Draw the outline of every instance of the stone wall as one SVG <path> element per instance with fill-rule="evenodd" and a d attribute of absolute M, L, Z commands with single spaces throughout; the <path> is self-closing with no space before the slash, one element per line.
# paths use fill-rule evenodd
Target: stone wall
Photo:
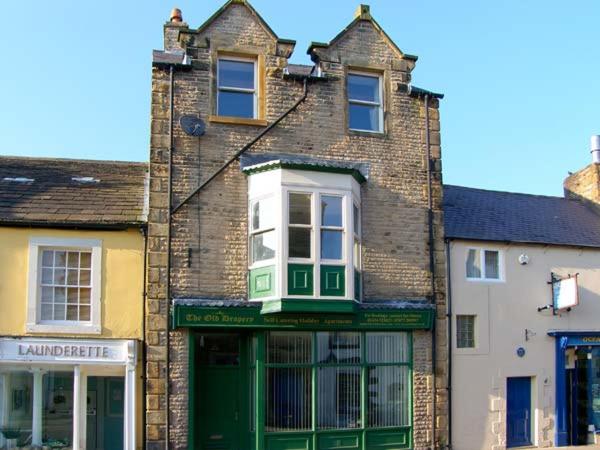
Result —
<path fill-rule="evenodd" d="M 327 81 L 309 82 L 307 100 L 253 147 L 250 152 L 298 153 L 323 158 L 368 162 L 371 176 L 362 189 L 364 300 L 431 298 L 431 281 L 429 267 L 425 109 L 423 99 L 413 98 L 397 88 L 409 82 L 414 60 L 403 56 L 370 19 L 357 21 L 329 46 L 315 50 L 314 55 L 327 75 Z M 175 124 L 172 180 L 173 202 L 175 206 L 263 128 L 259 126 L 224 124 L 207 120 L 213 112 L 216 50 L 226 50 L 260 55 L 264 58 L 265 86 L 265 120 L 272 122 L 302 96 L 303 82 L 283 78 L 283 69 L 287 63 L 285 48 L 243 1 L 235 1 L 198 32 L 181 25 L 165 26 L 167 45 L 173 49 L 176 31 L 193 62 L 190 70 L 176 70 L 174 88 L 174 124 L 182 114 L 199 114 L 207 123 L 206 134 L 200 138 L 187 136 Z M 164 448 L 167 410 L 169 414 L 171 448 L 187 449 L 188 332 L 179 330 L 170 331 L 170 366 L 166 366 L 169 301 L 166 297 L 168 220 L 169 90 L 169 69 L 154 68 L 152 77 L 151 140 L 150 164 L 151 174 L 146 332 L 147 364 L 147 440 L 149 449 Z M 247 180 L 236 161 L 172 217 L 171 297 L 247 298 Z M 438 309 L 435 383 L 432 374 L 432 332 L 415 332 L 414 409 L 415 448 L 429 448 L 432 444 L 434 384 L 437 413 L 436 442 L 447 443 L 447 423 L 445 267 L 443 242 L 440 133 L 438 101 L 432 98 L 429 109 L 433 178 L 436 296 Z M 385 133 L 378 134 L 347 131 L 345 80 L 348 67 L 368 68 L 384 72 Z M 169 369 L 169 404 L 167 408 L 164 380 Z"/>
<path fill-rule="evenodd" d="M 568 176 L 563 183 L 565 197 L 580 200 L 599 211 L 600 211 L 600 164 L 592 163 L 586 167 Z"/>

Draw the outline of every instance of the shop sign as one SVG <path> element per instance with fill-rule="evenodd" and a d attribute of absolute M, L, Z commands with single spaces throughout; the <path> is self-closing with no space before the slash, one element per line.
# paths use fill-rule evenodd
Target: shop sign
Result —
<path fill-rule="evenodd" d="M 553 306 L 555 311 L 567 310 L 579 304 L 577 277 L 577 274 L 573 275 L 570 275 L 566 278 L 559 279 L 552 273 L 552 292 Z"/>
<path fill-rule="evenodd" d="M 278 314 L 261 315 L 259 308 L 219 308 L 177 305 L 175 309 L 174 320 L 174 327 L 232 327 L 267 328 L 322 329 L 326 330 L 337 329 L 427 329 L 431 327 L 433 319 L 433 310 L 376 310 L 360 311 L 355 314 Z"/>
<path fill-rule="evenodd" d="M 127 363 L 130 350 L 129 341 L 79 340 L 20 338 L 14 339 L 6 338 L 0 340 L 0 360 L 7 361 L 46 362 L 96 363 Z"/>

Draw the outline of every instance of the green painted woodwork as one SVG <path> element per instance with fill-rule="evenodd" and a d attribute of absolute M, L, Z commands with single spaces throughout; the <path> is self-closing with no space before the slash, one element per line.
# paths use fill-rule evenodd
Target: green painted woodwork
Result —
<path fill-rule="evenodd" d="M 332 313 L 347 314 L 356 312 L 358 305 L 354 300 L 329 300 L 307 299 L 278 299 L 266 301 L 262 303 L 261 314 L 280 313 Z"/>
<path fill-rule="evenodd" d="M 233 327 L 261 329 L 273 329 L 338 330 L 342 329 L 353 330 L 400 330 L 431 329 L 434 313 L 434 309 L 412 309 L 400 310 L 396 309 L 366 310 L 359 310 L 354 314 L 268 314 L 261 314 L 260 307 L 232 308 L 206 307 L 182 305 L 176 305 L 173 316 L 174 322 L 174 327 L 199 327 L 214 328 Z M 316 303 L 322 300 L 312 300 Z"/>
<path fill-rule="evenodd" d="M 288 295 L 306 295 L 310 296 L 314 295 L 314 290 L 313 286 L 314 282 L 314 269 L 313 265 L 307 264 L 288 264 Z"/>
<path fill-rule="evenodd" d="M 256 334 L 256 350 L 255 373 L 256 371 L 255 396 L 256 401 L 255 404 L 255 441 L 257 450 L 264 449 L 265 447 L 265 437 L 264 433 L 265 427 L 265 413 L 266 409 L 265 404 L 265 399 L 266 395 L 265 390 L 265 379 L 266 375 L 265 364 L 265 333 L 261 332 Z"/>
<path fill-rule="evenodd" d="M 409 403 L 410 426 L 387 428 L 365 428 L 330 430 L 317 430 L 317 367 L 331 366 L 331 363 L 319 364 L 316 359 L 317 341 L 313 334 L 313 353 L 311 394 L 312 400 L 312 429 L 308 431 L 289 431 L 269 432 L 265 430 L 266 397 L 265 382 L 267 367 L 283 367 L 287 364 L 266 364 L 266 331 L 257 331 L 252 334 L 240 332 L 240 363 L 236 366 L 199 365 L 196 353 L 199 345 L 198 332 L 190 332 L 190 405 L 189 449 L 215 449 L 230 450 L 247 448 L 273 450 L 395 450 L 410 448 L 412 444 L 412 384 L 409 380 Z M 373 363 L 367 363 L 365 337 L 362 333 L 362 362 L 358 365 L 361 369 L 361 424 L 366 424 L 368 397 L 368 369 Z M 248 385 L 255 389 L 255 398 L 253 419 L 255 432 L 250 430 Z M 412 336 L 409 332 L 409 353 L 407 363 L 377 363 L 376 365 L 399 365 L 408 366 L 412 372 L 413 344 Z M 251 366 L 255 371 L 255 381 L 249 377 Z M 411 372 L 408 379 L 412 380 Z M 252 351 L 252 341 L 255 345 Z"/>
<path fill-rule="evenodd" d="M 249 271 L 249 298 L 253 299 L 269 297 L 275 295 L 275 266 L 270 266 L 254 269 Z"/>
<path fill-rule="evenodd" d="M 339 450 L 361 449 L 361 432 L 354 431 L 349 433 L 341 431 L 330 433 L 317 435 L 317 448 L 320 450 Z"/>
<path fill-rule="evenodd" d="M 275 160 L 271 162 L 243 169 L 243 172 L 249 175 L 273 170 L 282 169 L 303 170 L 320 172 L 344 174 L 350 175 L 355 178 L 356 181 L 361 184 L 367 181 L 366 179 L 358 169 L 352 168 L 344 168 L 321 165 L 283 162 L 279 160 Z"/>
<path fill-rule="evenodd" d="M 339 266 L 321 265 L 320 270 L 320 296 L 345 296 L 345 266 Z"/>
<path fill-rule="evenodd" d="M 361 283 L 361 274 L 358 270 L 354 270 L 354 298 L 357 302 L 361 300 L 361 292 L 362 288 Z"/>
<path fill-rule="evenodd" d="M 267 434 L 265 438 L 266 450 L 313 450 L 312 439 L 312 434 L 295 433 L 282 433 L 275 435 Z"/>
<path fill-rule="evenodd" d="M 411 435 L 410 428 L 404 428 L 389 430 L 366 430 L 366 448 L 376 450 L 392 450 L 405 449 L 411 447 Z"/>

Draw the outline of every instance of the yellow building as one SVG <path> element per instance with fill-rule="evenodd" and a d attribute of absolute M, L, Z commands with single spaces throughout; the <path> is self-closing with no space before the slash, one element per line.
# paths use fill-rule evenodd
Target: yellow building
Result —
<path fill-rule="evenodd" d="M 142 386 L 142 357 L 144 282 L 147 164 L 56 159 L 0 157 L 0 448 L 60 448 L 98 450 L 133 449 L 141 448 Z"/>

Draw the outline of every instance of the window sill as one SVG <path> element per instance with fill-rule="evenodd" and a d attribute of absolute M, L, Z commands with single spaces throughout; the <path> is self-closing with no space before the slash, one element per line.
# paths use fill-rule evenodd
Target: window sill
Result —
<path fill-rule="evenodd" d="M 30 333 L 46 333 L 69 334 L 84 334 L 89 335 L 93 334 L 96 335 L 101 334 L 101 326 L 97 325 L 85 324 L 80 325 L 50 324 L 47 323 L 43 324 L 36 324 L 28 323 L 26 326 L 26 331 Z"/>
<path fill-rule="evenodd" d="M 497 279 L 489 278 L 491 279 L 483 278 L 468 278 L 467 276 L 466 280 L 469 282 L 480 283 L 489 283 L 496 284 L 503 283 L 506 282 L 502 279 Z"/>
<path fill-rule="evenodd" d="M 266 127 L 268 125 L 268 121 L 263 119 L 253 119 L 237 117 L 226 116 L 222 116 L 211 115 L 209 118 L 209 122 L 216 123 L 228 124 L 239 125 L 245 125 Z"/>
<path fill-rule="evenodd" d="M 357 129 L 348 129 L 348 133 L 349 135 L 358 136 L 371 137 L 382 138 L 386 138 L 387 136 L 386 132 L 380 131 L 356 130 Z"/>

